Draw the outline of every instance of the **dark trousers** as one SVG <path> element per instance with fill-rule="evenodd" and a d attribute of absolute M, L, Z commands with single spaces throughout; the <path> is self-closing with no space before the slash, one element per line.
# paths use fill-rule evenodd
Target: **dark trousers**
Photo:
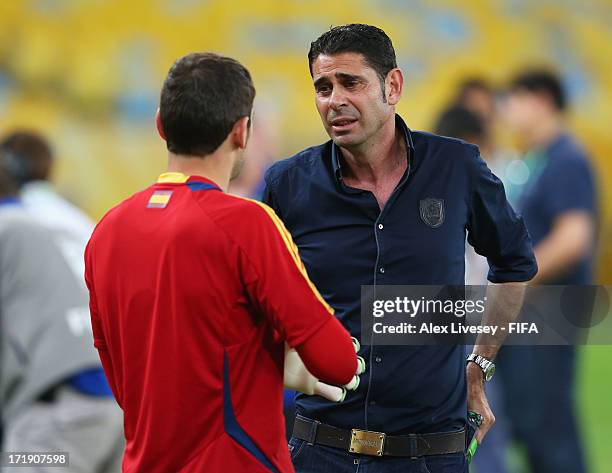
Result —
<path fill-rule="evenodd" d="M 339 449 L 318 445 L 309 445 L 306 441 L 294 438 L 290 438 L 289 447 L 296 473 L 468 473 L 468 468 L 464 453 L 460 453 L 422 457 L 417 459 L 390 457 L 375 457 L 355 454 Z"/>
<path fill-rule="evenodd" d="M 502 348 L 496 361 L 499 368 L 497 372 L 503 384 L 503 394 L 507 417 L 511 425 L 511 433 L 526 449 L 531 471 L 537 473 L 584 473 L 586 469 L 575 414 L 574 386 L 575 382 L 575 348 L 570 346 L 507 346 Z"/>

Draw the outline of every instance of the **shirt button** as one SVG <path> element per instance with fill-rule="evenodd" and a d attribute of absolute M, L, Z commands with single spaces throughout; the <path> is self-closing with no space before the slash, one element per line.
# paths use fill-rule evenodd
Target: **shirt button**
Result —
<path fill-rule="evenodd" d="M 379 230 L 383 230 L 384 226 L 383 224 L 379 224 L 378 226 Z"/>
<path fill-rule="evenodd" d="M 383 360 L 382 359 L 380 356 L 376 356 L 378 357 L 375 357 L 375 361 L 378 363 L 379 363 Z"/>
<path fill-rule="evenodd" d="M 380 273 L 384 273 L 385 271 L 384 267 L 380 267 L 379 271 Z"/>

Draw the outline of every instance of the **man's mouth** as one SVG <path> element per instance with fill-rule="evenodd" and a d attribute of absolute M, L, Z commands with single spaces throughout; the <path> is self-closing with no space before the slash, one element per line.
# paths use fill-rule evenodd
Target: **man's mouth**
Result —
<path fill-rule="evenodd" d="M 349 128 L 355 123 L 357 122 L 357 119 L 351 118 L 345 118 L 341 117 L 335 119 L 331 122 L 332 128 L 336 131 L 338 131 Z"/>

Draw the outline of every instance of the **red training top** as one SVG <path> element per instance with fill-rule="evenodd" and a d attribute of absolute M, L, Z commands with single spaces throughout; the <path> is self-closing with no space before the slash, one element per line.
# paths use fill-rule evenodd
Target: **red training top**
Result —
<path fill-rule="evenodd" d="M 212 181 L 199 177 L 167 172 L 151 187 L 134 195 L 107 213 L 95 229 L 85 254 L 94 340 L 117 402 L 123 408 L 126 445 L 122 471 L 154 473 L 227 472 L 293 472 L 285 439 L 282 406 L 284 342 L 295 348 L 306 347 L 321 334 L 336 330 L 334 346 L 304 350 L 304 362 L 316 376 L 338 384 L 349 382 L 356 370 L 355 354 L 350 339 L 308 278 L 291 237 L 273 211 L 263 204 L 223 193 Z M 329 360 L 331 350 L 337 358 Z"/>

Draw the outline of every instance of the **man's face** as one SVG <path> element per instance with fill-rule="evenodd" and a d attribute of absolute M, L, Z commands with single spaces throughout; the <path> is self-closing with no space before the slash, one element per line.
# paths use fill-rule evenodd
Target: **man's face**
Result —
<path fill-rule="evenodd" d="M 324 126 L 331 139 L 339 146 L 347 148 L 355 148 L 365 143 L 381 129 L 383 125 L 394 113 L 393 107 L 384 100 L 380 79 L 375 70 L 366 64 L 362 55 L 357 53 L 342 53 L 334 55 L 319 55 L 312 66 L 316 105 Z"/>
<path fill-rule="evenodd" d="M 489 126 L 491 126 L 495 117 L 495 103 L 492 94 L 484 90 L 473 88 L 466 93 L 462 104 L 469 110 L 479 115 L 484 122 Z"/>
<path fill-rule="evenodd" d="M 504 105 L 504 111 L 503 115 L 511 129 L 520 135 L 529 135 L 532 129 L 542 120 L 546 114 L 547 105 L 544 99 L 538 95 L 527 91 L 519 90 L 515 90 L 510 93 Z"/>
<path fill-rule="evenodd" d="M 245 150 L 237 150 L 237 155 L 232 167 L 230 178 L 230 181 L 236 179 L 240 174 L 243 168 L 245 161 Z"/>
<path fill-rule="evenodd" d="M 245 161 L 246 147 L 251 136 L 253 119 L 251 111 L 251 116 L 241 120 L 235 125 L 235 129 L 232 132 L 235 147 L 237 147 L 235 160 L 233 163 L 230 177 L 230 181 L 236 179 L 240 174 L 243 168 Z"/>

